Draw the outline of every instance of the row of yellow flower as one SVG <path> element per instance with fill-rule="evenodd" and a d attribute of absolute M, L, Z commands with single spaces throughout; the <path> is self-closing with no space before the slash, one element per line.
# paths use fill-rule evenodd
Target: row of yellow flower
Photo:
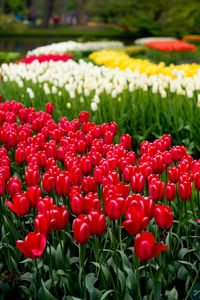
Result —
<path fill-rule="evenodd" d="M 200 68 L 200 64 L 189 64 L 175 65 L 171 64 L 170 66 L 166 66 L 164 62 L 161 62 L 158 64 L 151 63 L 150 61 L 146 60 L 132 58 L 126 54 L 121 52 L 118 52 L 110 50 L 101 50 L 103 51 L 94 52 L 89 56 L 96 64 L 100 65 L 104 65 L 107 67 L 112 68 L 119 67 L 120 70 L 124 70 L 129 67 L 133 71 L 137 70 L 141 73 L 146 73 L 148 76 L 158 74 L 162 74 L 168 76 L 174 77 L 174 73 L 175 69 L 179 71 L 184 71 L 184 75 L 187 77 L 192 77 L 197 73 Z"/>

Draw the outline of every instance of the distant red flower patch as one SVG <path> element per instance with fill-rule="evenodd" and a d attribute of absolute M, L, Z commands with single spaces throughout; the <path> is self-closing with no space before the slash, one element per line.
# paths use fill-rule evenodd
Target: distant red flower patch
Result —
<path fill-rule="evenodd" d="M 64 61 L 64 62 L 70 59 L 74 59 L 74 56 L 72 54 L 68 54 L 56 55 L 51 54 L 47 55 L 33 56 L 27 57 L 15 63 L 17 64 L 22 63 L 29 64 L 36 60 L 38 60 L 41 64 L 42 62 L 57 61 Z"/>
<path fill-rule="evenodd" d="M 191 51 L 195 52 L 196 51 L 196 47 L 194 45 L 178 40 L 172 41 L 154 41 L 146 43 L 145 46 L 146 46 L 153 49 L 162 51 L 166 52 L 173 51 Z"/>

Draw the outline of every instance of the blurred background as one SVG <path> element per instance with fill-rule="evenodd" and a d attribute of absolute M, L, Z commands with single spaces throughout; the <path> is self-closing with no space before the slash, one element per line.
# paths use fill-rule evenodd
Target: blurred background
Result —
<path fill-rule="evenodd" d="M 39 46 L 62 41 L 73 40 L 82 41 L 103 39 L 107 40 L 111 39 L 122 40 L 125 44 L 129 44 L 139 37 L 154 36 L 167 36 L 181 38 L 186 35 L 200 33 L 200 4 L 198 0 L 170 0 L 166 1 L 150 0 L 100 0 L 33 0 L 0 0 L 0 51 L 15 51 L 24 54 L 29 50 Z"/>

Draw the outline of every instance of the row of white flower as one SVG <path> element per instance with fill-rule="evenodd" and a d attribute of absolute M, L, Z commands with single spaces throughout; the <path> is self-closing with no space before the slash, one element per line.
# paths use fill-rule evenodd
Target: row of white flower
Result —
<path fill-rule="evenodd" d="M 27 52 L 27 56 L 38 55 L 57 54 L 61 54 L 66 53 L 72 51 L 82 51 L 91 52 L 101 50 L 105 48 L 114 48 L 123 47 L 123 43 L 119 41 L 107 41 L 87 42 L 83 43 L 72 41 L 68 41 L 66 42 L 54 43 L 49 45 L 36 48 L 33 50 Z"/>
<path fill-rule="evenodd" d="M 177 40 L 176 38 L 170 37 L 146 37 L 142 38 L 139 38 L 134 41 L 135 44 L 138 45 L 144 45 L 149 42 L 156 41 L 168 41 Z"/>
<path fill-rule="evenodd" d="M 125 90 L 132 92 L 137 89 L 141 89 L 145 91 L 149 90 L 153 93 L 159 93 L 162 98 L 166 98 L 168 93 L 175 93 L 179 95 L 185 95 L 189 98 L 194 97 L 194 92 L 200 90 L 200 70 L 193 78 L 189 77 L 184 77 L 182 72 L 177 72 L 177 78 L 174 79 L 169 76 L 158 75 L 148 76 L 145 73 L 141 74 L 137 71 L 133 72 L 129 69 L 121 72 L 118 68 L 110 69 L 104 66 L 97 66 L 90 62 L 88 63 L 82 60 L 78 62 L 71 60 L 65 62 L 60 61 L 56 62 L 50 61 L 49 63 L 45 62 L 41 63 L 35 61 L 30 64 L 3 64 L 0 68 L 0 76 L 4 82 L 10 81 L 15 82 L 22 90 L 22 94 L 25 87 L 31 98 L 34 98 L 34 93 L 31 87 L 37 89 L 43 89 L 46 95 L 55 94 L 62 97 L 63 89 L 68 92 L 71 99 L 75 99 L 77 94 L 81 97 L 87 97 L 94 95 L 92 102 L 92 109 L 96 110 L 102 94 L 105 92 L 113 98 L 120 99 L 123 92 Z"/>

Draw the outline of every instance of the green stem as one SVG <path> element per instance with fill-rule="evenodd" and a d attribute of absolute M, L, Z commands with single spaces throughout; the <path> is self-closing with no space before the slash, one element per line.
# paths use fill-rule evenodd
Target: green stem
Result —
<path fill-rule="evenodd" d="M 138 284 L 138 293 L 137 295 L 139 300 L 142 300 L 141 290 L 140 281 L 140 275 L 138 263 L 138 259 L 135 254 L 135 259 L 134 259 L 136 267 L 136 276 Z M 133 254 L 134 256 L 134 253 Z"/>
<path fill-rule="evenodd" d="M 119 230 L 119 239 L 120 247 L 120 251 L 122 251 L 122 237 L 121 233 L 122 229 L 122 224 L 121 226 L 122 222 L 122 217 L 119 221 L 118 232 Z"/>

